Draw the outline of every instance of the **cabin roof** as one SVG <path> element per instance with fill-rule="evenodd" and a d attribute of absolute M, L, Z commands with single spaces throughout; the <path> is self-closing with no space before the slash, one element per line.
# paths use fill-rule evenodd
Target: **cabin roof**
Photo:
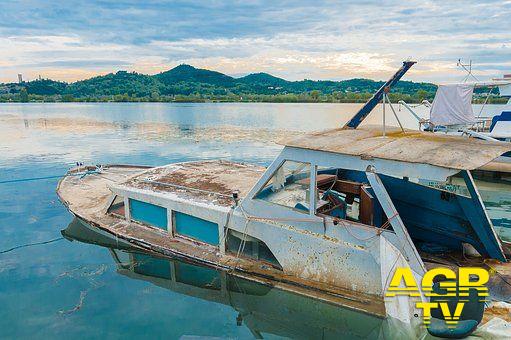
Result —
<path fill-rule="evenodd" d="M 306 134 L 283 142 L 285 146 L 305 149 L 329 152 L 353 156 L 358 156 L 364 159 L 376 158 L 401 162 L 426 164 L 450 169 L 463 170 L 471 170 L 476 169 L 492 161 L 506 152 L 511 151 L 511 143 L 483 141 L 479 139 L 410 130 L 403 131 L 399 128 L 387 127 L 386 137 L 382 136 L 382 126 L 362 126 L 356 129 L 345 129 L 339 128 Z"/>
<path fill-rule="evenodd" d="M 150 169 L 136 176 L 130 178 L 119 186 L 125 187 L 153 191 L 164 193 L 173 193 L 179 196 L 184 196 L 220 206 L 230 207 L 233 203 L 232 196 L 233 192 L 238 191 L 240 199 L 245 197 L 255 183 L 265 171 L 265 167 L 249 164 L 233 162 L 221 160 L 211 160 L 209 161 L 202 161 L 178 163 Z"/>

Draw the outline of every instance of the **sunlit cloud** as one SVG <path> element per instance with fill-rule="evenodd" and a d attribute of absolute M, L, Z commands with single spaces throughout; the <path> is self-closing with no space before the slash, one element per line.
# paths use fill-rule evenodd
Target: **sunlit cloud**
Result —
<path fill-rule="evenodd" d="M 154 74 L 183 63 L 216 70 L 236 76 L 254 72 L 266 72 L 292 80 L 307 79 L 344 79 L 354 77 L 386 78 L 403 60 L 411 58 L 420 63 L 407 75 L 408 79 L 427 81 L 443 81 L 463 78 L 463 73 L 455 66 L 458 59 L 473 60 L 475 73 L 486 79 L 511 71 L 511 47 L 508 20 L 511 16 L 511 2 L 454 1 L 444 2 L 411 0 L 405 3 L 398 1 L 350 1 L 315 3 L 304 1 L 281 1 L 268 6 L 264 1 L 236 2 L 185 2 L 147 1 L 143 3 L 127 0 L 119 2 L 70 0 L 59 5 L 39 0 L 20 2 L 0 2 L 0 81 L 15 81 L 19 72 L 27 79 L 35 79 L 38 75 L 68 81 L 123 70 Z"/>

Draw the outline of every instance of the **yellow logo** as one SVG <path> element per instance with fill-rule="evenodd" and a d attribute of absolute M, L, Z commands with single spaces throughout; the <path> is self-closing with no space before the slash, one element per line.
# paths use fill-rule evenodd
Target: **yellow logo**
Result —
<path fill-rule="evenodd" d="M 482 268 L 472 267 L 459 268 L 458 274 L 447 268 L 437 268 L 427 271 L 422 279 L 421 285 L 422 291 L 426 297 L 433 298 L 431 302 L 416 302 L 416 307 L 423 311 L 424 324 L 427 325 L 431 322 L 431 311 L 439 308 L 448 327 L 455 327 L 459 320 L 466 302 L 468 302 L 470 289 L 475 289 L 479 298 L 483 300 L 488 296 L 488 288 L 485 286 L 489 279 L 489 275 L 488 271 Z M 386 297 L 406 296 L 415 297 L 420 297 L 421 295 L 419 288 L 410 268 L 397 268 L 386 293 Z M 433 291 L 434 280 L 438 277 L 444 278 L 447 281 L 440 281 L 437 286 L 445 293 L 441 294 Z M 448 301 L 452 300 L 453 297 L 458 299 L 456 304 L 454 310 L 450 310 Z"/>

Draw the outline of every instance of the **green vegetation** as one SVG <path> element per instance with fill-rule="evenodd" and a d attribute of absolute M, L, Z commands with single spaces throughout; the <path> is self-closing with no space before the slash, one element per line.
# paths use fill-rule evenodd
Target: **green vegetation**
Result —
<path fill-rule="evenodd" d="M 189 65 L 180 65 L 168 71 L 151 76 L 132 72 L 122 71 L 71 83 L 42 79 L 28 82 L 0 84 L 0 102 L 12 101 L 17 102 L 39 101 L 50 102 L 206 102 L 214 101 L 227 102 L 353 102 L 366 102 L 376 90 L 382 86 L 383 82 L 366 79 L 353 79 L 341 81 L 314 81 L 310 80 L 290 81 L 264 73 L 257 73 L 238 78 L 234 78 L 218 72 L 195 68 Z M 432 101 L 436 90 L 436 85 L 429 83 L 417 83 L 409 81 L 399 81 L 389 95 L 391 101 L 405 100 L 410 103 L 418 103 L 425 99 Z M 497 98 L 490 98 L 490 103 L 496 102 Z"/>
<path fill-rule="evenodd" d="M 28 92 L 26 88 L 21 88 L 21 89 L 19 93 L 19 101 L 22 102 L 28 102 L 29 100 Z"/>

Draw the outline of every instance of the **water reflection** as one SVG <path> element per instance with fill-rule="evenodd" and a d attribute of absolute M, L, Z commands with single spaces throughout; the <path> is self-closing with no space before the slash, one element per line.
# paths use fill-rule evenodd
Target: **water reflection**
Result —
<path fill-rule="evenodd" d="M 79 219 L 74 219 L 62 233 L 67 239 L 99 245 L 108 248 L 119 274 L 133 279 L 145 281 L 162 288 L 184 295 L 229 306 L 237 312 L 236 321 L 238 325 L 247 327 L 255 338 L 263 338 L 276 336 L 300 339 L 320 338 L 325 339 L 378 339 L 392 333 L 392 338 L 399 338 L 399 334 L 392 331 L 387 320 L 382 319 L 325 302 L 275 288 L 270 285 L 259 283 L 235 276 L 225 271 L 175 259 L 160 258 L 135 250 L 127 243 L 97 232 Z"/>
<path fill-rule="evenodd" d="M 475 178 L 480 193 L 487 210 L 489 216 L 496 231 L 502 240 L 507 242 L 511 242 L 511 181 L 507 178 L 495 178 L 493 179 L 481 176 Z"/>

